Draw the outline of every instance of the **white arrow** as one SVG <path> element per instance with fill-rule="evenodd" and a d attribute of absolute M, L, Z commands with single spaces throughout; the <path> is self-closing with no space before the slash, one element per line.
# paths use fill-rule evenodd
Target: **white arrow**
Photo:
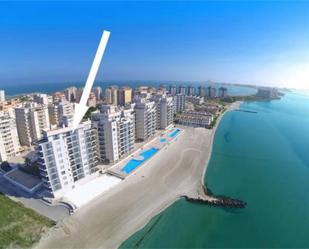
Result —
<path fill-rule="evenodd" d="M 73 132 L 75 131 L 88 109 L 87 103 L 93 84 L 98 70 L 105 50 L 110 35 L 110 31 L 104 31 L 101 38 L 96 54 L 89 73 L 83 92 L 79 103 L 75 103 L 75 110 L 72 128 L 73 128 Z"/>

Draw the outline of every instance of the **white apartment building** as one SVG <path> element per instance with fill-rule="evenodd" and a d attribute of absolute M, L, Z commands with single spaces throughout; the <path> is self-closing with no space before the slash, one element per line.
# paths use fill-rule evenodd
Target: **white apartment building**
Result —
<path fill-rule="evenodd" d="M 99 156 L 101 161 L 115 162 L 124 157 L 132 152 L 134 148 L 135 134 L 135 121 L 134 112 L 132 108 L 126 109 L 121 109 L 113 105 L 103 105 L 100 112 L 92 113 L 92 119 L 93 125 L 97 131 L 97 135 L 99 143 Z"/>
<path fill-rule="evenodd" d="M 70 87 L 66 89 L 65 90 L 64 92 L 66 100 L 70 102 L 75 102 L 77 98 L 77 88 L 75 87 Z"/>
<path fill-rule="evenodd" d="M 101 100 L 102 98 L 102 88 L 98 86 L 93 88 L 93 93 L 94 93 L 97 100 Z"/>
<path fill-rule="evenodd" d="M 4 90 L 0 90 L 0 102 L 4 102 L 5 100 L 5 91 Z"/>
<path fill-rule="evenodd" d="M 157 125 L 157 116 L 156 103 L 153 101 L 148 101 L 145 99 L 141 98 L 136 101 L 134 109 L 135 111 L 135 123 L 136 133 L 135 131 L 136 140 L 139 140 L 144 141 L 155 135 L 155 133 Z"/>
<path fill-rule="evenodd" d="M 64 123 L 64 117 L 73 116 L 74 114 L 74 104 L 67 101 L 63 101 L 61 102 L 57 102 L 49 105 L 48 107 L 49 117 L 51 125 L 55 125 L 61 127 Z"/>
<path fill-rule="evenodd" d="M 177 113 L 182 112 L 186 109 L 185 108 L 186 96 L 183 94 L 177 94 L 174 96 L 175 108 L 175 109 Z"/>
<path fill-rule="evenodd" d="M 79 125 L 75 132 L 73 133 L 71 128 L 65 128 L 49 131 L 45 131 L 42 139 L 37 144 L 36 150 L 38 154 L 39 158 L 38 162 L 41 176 L 44 186 L 53 197 L 57 198 L 62 196 L 69 191 L 75 188 L 79 181 L 92 174 L 95 173 L 98 160 L 98 154 L 96 144 L 96 133 L 92 127 L 90 120 Z"/>
<path fill-rule="evenodd" d="M 15 109 L 15 114 L 18 134 L 21 145 L 29 146 L 35 141 L 39 140 L 42 136 L 42 130 L 50 130 L 50 124 L 48 110 L 47 106 L 39 105 L 32 103 L 26 103 L 23 107 Z"/>
<path fill-rule="evenodd" d="M 154 95 L 152 99 L 156 102 L 157 108 L 156 106 L 157 114 L 157 129 L 165 129 L 172 125 L 174 120 L 175 108 L 175 104 L 172 96 L 167 97 L 166 95 Z"/>
<path fill-rule="evenodd" d="M 13 157 L 19 155 L 20 151 L 20 143 L 18 137 L 16 125 L 15 118 L 12 117 L 8 115 L 1 115 L 0 118 L 0 162 L 6 161 Z"/>
<path fill-rule="evenodd" d="M 117 105 L 118 101 L 118 88 L 114 86 L 110 86 L 112 87 L 108 87 L 105 91 L 105 95 L 106 103 L 108 104 Z"/>
<path fill-rule="evenodd" d="M 177 87 L 175 85 L 171 85 L 169 88 L 169 93 L 173 96 L 177 94 Z"/>
<path fill-rule="evenodd" d="M 38 94 L 34 94 L 33 97 L 33 102 L 38 103 L 36 104 L 47 105 L 49 104 L 49 98 L 47 94 L 43 94 L 39 93 Z"/>
<path fill-rule="evenodd" d="M 175 122 L 179 124 L 186 125 L 186 126 L 201 127 L 208 128 L 211 124 L 213 120 L 213 115 L 205 112 L 200 112 L 188 111 L 177 115 L 176 118 Z"/>

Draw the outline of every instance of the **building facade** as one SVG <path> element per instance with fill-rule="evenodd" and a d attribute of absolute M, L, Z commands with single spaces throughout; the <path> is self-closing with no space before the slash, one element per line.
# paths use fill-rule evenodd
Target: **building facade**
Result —
<path fill-rule="evenodd" d="M 0 162 L 6 161 L 13 157 L 18 156 L 20 152 L 20 144 L 17 131 L 15 118 L 12 117 L 8 115 L 0 115 Z"/>
<path fill-rule="evenodd" d="M 62 197 L 67 192 L 75 188 L 75 186 L 79 181 L 92 174 L 95 173 L 98 160 L 98 154 L 96 144 L 96 134 L 89 121 L 80 124 L 73 134 L 72 128 L 64 128 L 52 131 L 44 132 L 43 138 L 38 142 L 36 148 L 39 158 L 38 163 L 41 177 L 45 188 L 53 197 Z"/>
<path fill-rule="evenodd" d="M 134 112 L 132 108 L 126 109 L 121 109 L 116 106 L 112 105 L 102 105 L 100 112 L 96 112 L 92 113 L 92 121 L 97 133 L 98 140 L 99 154 L 100 161 L 113 163 L 124 157 L 132 152 L 134 148 L 135 136 L 135 121 Z"/>
<path fill-rule="evenodd" d="M 207 97 L 210 98 L 215 98 L 216 96 L 216 88 L 214 87 L 209 86 L 208 88 L 207 86 Z"/>
<path fill-rule="evenodd" d="M 65 102 L 57 102 L 49 105 L 48 108 L 50 123 L 50 124 L 55 126 L 62 127 L 64 118 L 65 117 L 73 116 L 74 114 L 74 104 L 67 101 L 63 101 Z"/>
<path fill-rule="evenodd" d="M 195 87 L 191 86 L 188 86 L 187 91 L 187 95 L 190 96 L 194 96 L 195 94 Z"/>
<path fill-rule="evenodd" d="M 132 103 L 132 89 L 129 87 L 123 87 L 119 89 L 118 90 L 118 105 L 120 106 L 124 106 L 130 103 Z"/>
<path fill-rule="evenodd" d="M 0 90 L 0 102 L 4 102 L 5 100 L 5 91 L 4 90 Z"/>
<path fill-rule="evenodd" d="M 157 125 L 157 116 L 156 103 L 153 101 L 146 101 L 145 99 L 141 99 L 140 101 L 136 103 L 134 108 L 135 112 L 136 128 L 136 140 L 143 141 L 144 141 L 154 136 L 155 134 L 156 129 Z"/>
<path fill-rule="evenodd" d="M 25 106 L 15 109 L 15 113 L 17 128 L 20 144 L 26 146 L 30 146 L 35 141 L 39 140 L 42 136 L 42 130 L 50 130 L 50 123 L 49 119 L 48 106 L 38 105 L 34 103 L 26 103 Z"/>
<path fill-rule="evenodd" d="M 118 103 L 118 88 L 114 86 L 110 86 L 112 87 L 108 87 L 105 91 L 105 99 L 107 104 L 113 105 L 117 105 Z"/>
<path fill-rule="evenodd" d="M 174 97 L 175 101 L 174 100 L 175 104 L 175 109 L 177 113 L 182 112 L 186 109 L 185 108 L 186 96 L 183 94 L 178 94 Z"/>
<path fill-rule="evenodd" d="M 198 96 L 202 97 L 206 97 L 207 95 L 206 87 L 202 86 L 199 86 L 198 89 Z"/>
<path fill-rule="evenodd" d="M 70 102 L 75 102 L 77 99 L 77 88 L 75 87 L 70 87 L 66 89 L 65 90 L 64 92 L 66 100 Z"/>

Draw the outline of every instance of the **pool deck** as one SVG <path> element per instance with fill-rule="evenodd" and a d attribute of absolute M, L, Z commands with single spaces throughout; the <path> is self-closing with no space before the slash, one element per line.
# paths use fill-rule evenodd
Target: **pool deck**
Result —
<path fill-rule="evenodd" d="M 152 158 L 157 156 L 158 153 L 163 149 L 167 147 L 181 135 L 182 131 L 180 128 L 180 132 L 176 135 L 177 136 L 171 137 L 168 135 L 176 129 L 174 127 L 167 130 L 163 131 L 161 131 L 158 135 L 138 149 L 131 155 L 122 160 L 111 167 L 106 171 L 107 173 L 118 177 L 122 179 L 124 179 L 129 176 L 131 175 L 142 167 L 147 167 L 147 162 L 152 159 Z M 135 169 L 128 173 L 122 171 L 123 167 L 132 159 L 140 160 L 144 158 L 139 154 L 150 149 L 154 147 L 160 150 L 150 158 L 144 162 Z M 165 139 L 165 142 L 161 142 L 163 141 L 160 139 Z"/>

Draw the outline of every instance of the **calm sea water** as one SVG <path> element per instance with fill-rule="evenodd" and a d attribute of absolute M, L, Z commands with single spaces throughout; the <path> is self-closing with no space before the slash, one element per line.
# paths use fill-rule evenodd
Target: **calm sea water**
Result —
<path fill-rule="evenodd" d="M 33 83 L 25 84 L 27 83 L 21 84 L 6 84 L 0 83 L 0 89 L 4 89 L 7 95 L 11 96 L 20 94 L 29 93 L 39 92 L 51 94 L 57 91 L 61 91 L 68 87 L 72 86 L 81 87 L 84 85 L 84 82 L 65 82 L 61 83 Z M 174 84 L 176 82 L 142 81 L 110 81 L 106 82 L 98 82 L 94 84 L 103 88 L 103 89 L 111 85 L 125 86 L 129 86 L 135 88 L 141 86 L 152 86 L 157 87 L 161 85 L 161 84 L 165 85 Z M 247 87 L 231 86 L 233 85 L 227 87 L 230 95 L 250 95 L 256 93 L 256 89 Z M 210 84 L 204 83 L 191 83 L 195 86 L 204 85 L 206 86 Z M 187 85 L 192 84 L 187 82 L 183 85 Z M 216 84 L 217 87 L 220 87 L 220 84 Z M 181 84 L 181 82 L 179 82 L 175 84 Z"/>
<path fill-rule="evenodd" d="M 198 204 L 189 203 L 184 200 L 179 201 L 153 219 L 146 227 L 139 231 L 125 242 L 121 247 L 142 248 L 160 248 L 164 247 L 185 248 L 199 247 L 214 248 L 294 248 L 298 247 L 309 248 L 309 215 L 309 111 L 309 96 L 298 93 L 287 93 L 283 99 L 269 102 L 255 102 L 243 104 L 241 108 L 259 112 L 255 114 L 234 111 L 225 115 L 216 133 L 213 151 L 205 179 L 209 188 L 215 193 L 242 199 L 248 203 L 247 208 L 240 210 L 213 208 Z"/>

